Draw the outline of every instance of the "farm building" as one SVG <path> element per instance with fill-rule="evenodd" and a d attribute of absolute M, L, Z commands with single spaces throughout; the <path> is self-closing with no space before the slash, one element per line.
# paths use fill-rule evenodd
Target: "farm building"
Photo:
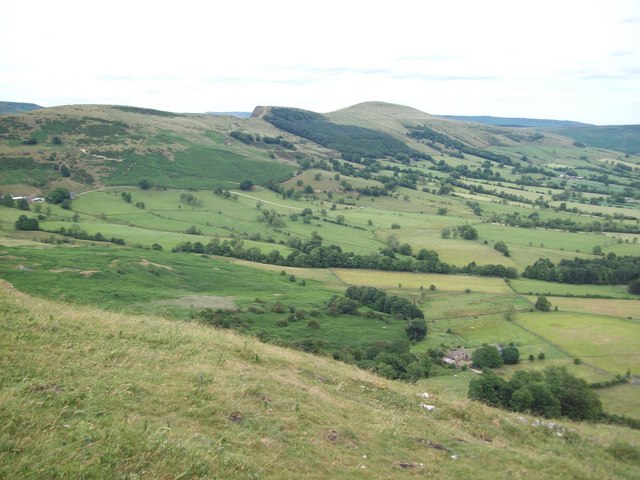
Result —
<path fill-rule="evenodd" d="M 459 367 L 468 363 L 471 362 L 471 358 L 463 347 L 458 349 L 449 351 L 442 359 L 445 363 Z"/>

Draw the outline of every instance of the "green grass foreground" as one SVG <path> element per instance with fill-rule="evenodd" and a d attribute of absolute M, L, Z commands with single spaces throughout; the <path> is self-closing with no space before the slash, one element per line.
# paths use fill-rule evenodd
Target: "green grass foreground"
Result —
<path fill-rule="evenodd" d="M 639 478 L 640 432 L 612 426 L 562 422 L 561 431 L 532 425 L 535 419 L 489 408 L 467 400 L 458 400 L 430 381 L 414 385 L 388 381 L 339 362 L 269 345 L 225 331 L 148 316 L 130 316 L 36 299 L 13 289 L 4 281 L 0 286 L 0 478 L 350 478 L 456 478 L 463 475 L 495 479 L 497 471 L 511 478 Z M 426 391 L 436 395 L 434 412 L 421 408 L 417 394 Z"/>

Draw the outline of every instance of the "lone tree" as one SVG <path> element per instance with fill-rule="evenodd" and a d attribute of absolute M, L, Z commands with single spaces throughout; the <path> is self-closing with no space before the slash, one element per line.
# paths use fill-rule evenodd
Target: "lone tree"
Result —
<path fill-rule="evenodd" d="M 419 341 L 423 339 L 426 335 L 427 331 L 427 327 L 426 323 L 424 319 L 415 318 L 408 321 L 406 326 L 405 331 L 410 340 L 415 341 Z"/>
<path fill-rule="evenodd" d="M 250 180 L 243 180 L 245 181 L 241 182 L 239 186 L 241 190 L 246 191 L 251 191 L 254 185 L 252 181 Z"/>
<path fill-rule="evenodd" d="M 538 296 L 536 301 L 535 304 L 535 308 L 540 311 L 546 312 L 550 311 L 551 307 L 551 304 L 549 300 L 544 296 Z"/>
<path fill-rule="evenodd" d="M 510 252 L 508 248 L 508 247 L 504 241 L 497 241 L 494 246 L 495 250 L 502 253 L 505 257 L 509 257 L 510 256 Z"/>

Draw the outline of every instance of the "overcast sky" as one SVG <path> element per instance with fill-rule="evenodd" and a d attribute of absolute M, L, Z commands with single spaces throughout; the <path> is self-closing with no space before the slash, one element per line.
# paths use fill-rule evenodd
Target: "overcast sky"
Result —
<path fill-rule="evenodd" d="M 327 112 L 365 101 L 377 100 L 408 105 L 432 114 L 481 115 L 567 119 L 599 124 L 640 124 L 640 0 L 539 0 L 532 2 L 489 0 L 406 1 L 338 1 L 232 0 L 218 1 L 110 0 L 105 2 L 57 0 L 0 0 L 0 100 L 30 102 L 46 106 L 83 103 L 124 104 L 182 112 L 227 111 L 250 111 L 257 105 L 282 105 Z"/>

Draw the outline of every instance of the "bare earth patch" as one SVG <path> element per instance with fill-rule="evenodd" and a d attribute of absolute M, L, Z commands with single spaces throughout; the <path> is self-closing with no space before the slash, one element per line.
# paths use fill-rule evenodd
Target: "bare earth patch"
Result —
<path fill-rule="evenodd" d="M 142 259 L 139 263 L 139 265 L 144 267 L 149 266 L 153 266 L 171 271 L 173 270 L 173 268 L 169 266 L 151 262 L 145 259 Z"/>
<path fill-rule="evenodd" d="M 52 269 L 48 270 L 52 273 L 75 272 L 79 271 L 79 269 L 78 268 L 64 267 L 62 268 Z"/>
<path fill-rule="evenodd" d="M 100 272 L 100 270 L 87 270 L 83 271 L 80 271 L 79 274 L 80 275 L 86 278 L 88 278 L 94 275 L 95 274 Z"/>
<path fill-rule="evenodd" d="M 237 308 L 235 301 L 232 297 L 216 296 L 187 295 L 182 297 L 173 299 L 161 300 L 153 302 L 158 305 L 167 305 L 191 308 L 235 309 Z"/>

